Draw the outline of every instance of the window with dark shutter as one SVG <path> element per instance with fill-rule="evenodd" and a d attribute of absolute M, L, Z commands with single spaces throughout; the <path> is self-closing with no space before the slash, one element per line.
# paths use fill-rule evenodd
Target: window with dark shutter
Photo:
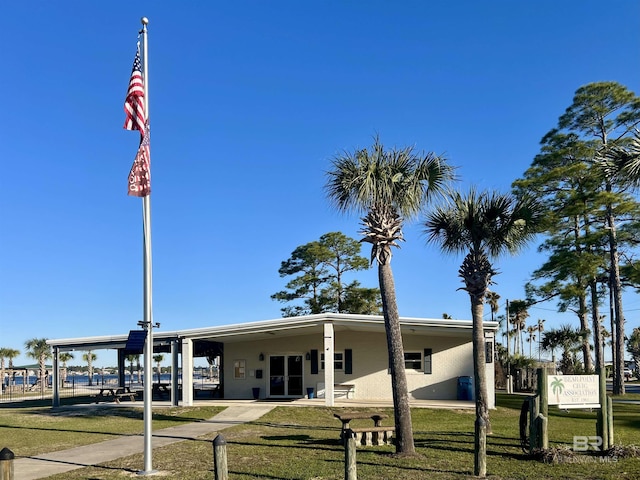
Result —
<path fill-rule="evenodd" d="M 319 370 L 318 367 L 319 366 L 318 359 L 318 350 L 312 350 L 314 349 L 310 350 L 311 364 L 310 368 L 311 370 L 310 374 L 318 374 Z"/>
<path fill-rule="evenodd" d="M 432 374 L 432 349 L 428 348 L 424 348 L 424 374 Z"/>
<path fill-rule="evenodd" d="M 352 349 L 345 349 L 345 358 L 344 373 L 347 374 L 351 374 L 353 373 L 352 364 Z"/>

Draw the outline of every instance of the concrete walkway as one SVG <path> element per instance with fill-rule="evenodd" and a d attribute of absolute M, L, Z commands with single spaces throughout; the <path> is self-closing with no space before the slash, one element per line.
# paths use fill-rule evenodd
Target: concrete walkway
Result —
<path fill-rule="evenodd" d="M 36 456 L 19 458 L 14 461 L 14 475 L 16 480 L 35 480 L 77 469 L 102 463 L 133 454 L 144 452 L 144 435 L 127 435 L 116 439 Z M 186 440 L 193 439 L 242 423 L 255 421 L 273 409 L 276 405 L 252 402 L 241 405 L 231 405 L 223 411 L 209 420 L 182 425 L 154 431 L 152 441 L 153 448 L 159 447 Z"/>

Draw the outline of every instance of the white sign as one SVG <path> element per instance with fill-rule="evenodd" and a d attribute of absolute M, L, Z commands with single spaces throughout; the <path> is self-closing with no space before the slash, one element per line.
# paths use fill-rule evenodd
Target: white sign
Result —
<path fill-rule="evenodd" d="M 549 375 L 547 384 L 548 392 L 548 405 L 558 405 L 562 408 L 599 408 L 599 375 Z"/>

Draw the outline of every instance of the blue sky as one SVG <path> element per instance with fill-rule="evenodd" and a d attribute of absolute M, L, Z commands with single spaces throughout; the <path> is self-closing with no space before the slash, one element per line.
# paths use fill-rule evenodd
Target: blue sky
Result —
<path fill-rule="evenodd" d="M 287 282 L 278 275 L 279 264 L 297 247 L 335 230 L 356 238 L 360 219 L 333 212 L 323 189 L 332 156 L 370 145 L 376 133 L 387 147 L 408 146 L 445 155 L 461 177 L 460 186 L 506 191 L 531 163 L 542 137 L 570 104 L 576 88 L 591 82 L 613 80 L 640 94 L 640 3 L 634 0 L 594 1 L 373 1 L 95 2 L 2 2 L 0 12 L 3 73 L 0 90 L 0 346 L 23 350 L 25 341 L 34 337 L 60 338 L 127 333 L 142 317 L 141 200 L 126 195 L 127 176 L 137 149 L 138 134 L 122 130 L 124 101 L 142 15 L 149 17 L 149 110 L 151 126 L 154 319 L 163 331 L 279 318 L 281 305 L 269 298 Z M 426 239 L 418 222 L 405 227 L 406 241 L 393 257 L 399 309 L 402 316 L 470 318 L 469 300 L 456 274 L 462 258 L 442 256 Z M 524 297 L 523 284 L 542 261 L 534 245 L 517 257 L 500 259 L 494 289 L 504 300 Z M 530 309 L 531 322 L 547 318 L 547 327 L 576 320 L 572 314 L 557 314 L 553 302 Z M 638 325 L 639 297 L 631 291 L 624 296 L 628 330 Z M 377 286 L 374 269 L 356 275 L 363 286 Z M 106 353 L 96 363 L 114 363 Z"/>

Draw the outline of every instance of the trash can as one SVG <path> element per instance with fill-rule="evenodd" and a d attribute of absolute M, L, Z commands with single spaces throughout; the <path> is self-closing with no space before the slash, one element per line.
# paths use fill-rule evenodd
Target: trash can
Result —
<path fill-rule="evenodd" d="M 472 377 L 468 376 L 462 376 L 458 377 L 457 390 L 457 400 L 469 400 L 467 401 L 473 400 L 473 382 Z"/>
<path fill-rule="evenodd" d="M 307 388 L 307 395 L 308 399 L 313 399 L 314 397 L 314 388 Z"/>
<path fill-rule="evenodd" d="M 253 397 L 256 400 L 260 398 L 260 388 L 258 387 L 254 387 L 253 389 L 252 387 Z"/>

